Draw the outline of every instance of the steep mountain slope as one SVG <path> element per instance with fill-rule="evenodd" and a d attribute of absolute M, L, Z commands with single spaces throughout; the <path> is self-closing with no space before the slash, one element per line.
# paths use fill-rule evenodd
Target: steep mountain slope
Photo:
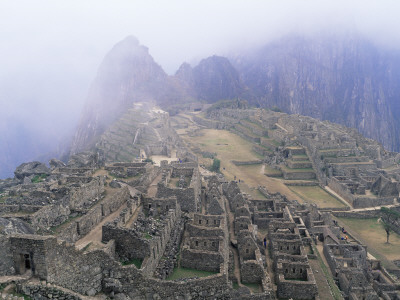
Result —
<path fill-rule="evenodd" d="M 168 76 L 149 54 L 147 48 L 143 46 L 133 37 L 129 37 L 116 45 L 105 58 L 89 93 L 88 99 L 72 148 L 72 153 L 90 148 L 97 142 L 103 132 L 136 102 L 154 102 L 165 108 L 173 104 L 196 101 L 208 102 L 212 103 L 222 99 L 242 98 L 262 107 L 277 107 L 288 113 L 297 113 L 328 120 L 356 128 L 362 133 L 383 143 L 385 147 L 391 150 L 400 150 L 400 53 L 383 49 L 353 34 L 346 36 L 322 36 L 311 38 L 292 36 L 267 45 L 263 48 L 228 59 L 220 56 L 212 56 L 202 60 L 197 66 L 192 67 L 184 62 L 174 76 Z"/>
<path fill-rule="evenodd" d="M 184 63 L 176 73 L 175 77 L 182 82 L 189 88 L 194 98 L 209 102 L 214 102 L 223 99 L 231 99 L 243 95 L 246 89 L 245 86 L 241 80 L 237 71 L 232 65 L 228 59 L 224 57 L 214 55 L 200 61 L 200 62 L 196 67 L 192 68 L 188 64 Z"/>
<path fill-rule="evenodd" d="M 353 36 L 343 37 L 334 37 L 330 36 L 311 39 L 293 37 L 287 38 L 258 50 L 232 59 L 233 63 L 238 70 L 244 82 L 251 90 L 255 96 L 252 101 L 263 107 L 278 107 L 286 112 L 302 114 L 343 124 L 347 126 L 356 128 L 362 133 L 381 142 L 388 148 L 392 150 L 400 150 L 399 130 L 400 126 L 400 54 L 380 49 L 364 39 Z"/>
<path fill-rule="evenodd" d="M 100 135 L 111 124 L 117 119 L 135 102 L 143 101 L 148 102 L 154 101 L 163 102 L 162 96 L 168 89 L 168 76 L 149 54 L 147 48 L 140 45 L 137 39 L 133 37 L 127 37 L 126 39 L 115 45 L 113 49 L 108 53 L 100 67 L 97 76 L 90 89 L 88 97 L 75 138 L 73 143 L 71 152 L 74 153 L 87 149 L 94 145 Z"/>

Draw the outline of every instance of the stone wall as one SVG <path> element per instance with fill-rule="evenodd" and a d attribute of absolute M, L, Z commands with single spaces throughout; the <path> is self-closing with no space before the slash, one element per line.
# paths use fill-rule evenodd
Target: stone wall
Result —
<path fill-rule="evenodd" d="M 181 253 L 180 265 L 185 268 L 201 270 L 213 272 L 220 272 L 221 265 L 224 261 L 223 257 L 220 252 L 215 252 L 199 250 L 184 248 Z"/>
<path fill-rule="evenodd" d="M 240 265 L 240 269 L 241 281 L 244 283 L 261 283 L 262 279 L 266 276 L 265 275 L 264 271 L 261 265 L 255 260 L 245 260 L 247 261 L 242 261 Z"/>
<path fill-rule="evenodd" d="M 59 225 L 67 220 L 71 212 L 70 209 L 68 196 L 58 203 L 52 205 L 46 206 L 42 208 L 31 216 L 32 226 L 41 226 L 46 228 Z"/>
<path fill-rule="evenodd" d="M 177 199 L 179 204 L 180 204 L 182 211 L 188 212 L 192 212 L 197 211 L 198 195 L 195 194 L 194 188 L 174 189 L 166 187 L 164 184 L 160 183 L 158 185 L 157 193 L 156 197 L 159 198 L 170 198 L 175 196 Z"/>
<path fill-rule="evenodd" d="M 278 285 L 277 294 L 279 298 L 290 298 L 294 297 L 296 299 L 314 299 L 315 296 L 318 295 L 317 286 L 315 283 L 315 280 L 311 281 L 301 281 L 285 280 L 283 274 L 279 274 L 279 281 Z M 309 275 L 313 277 L 313 273 Z"/>
<path fill-rule="evenodd" d="M 119 209 L 130 197 L 129 189 L 127 187 L 123 187 L 123 188 L 116 192 L 112 197 L 106 198 L 100 203 L 99 203 L 94 207 L 86 214 L 78 219 L 71 222 L 58 236 L 61 239 L 70 242 L 75 242 L 92 230 L 92 229 L 106 217 L 115 211 Z"/>
<path fill-rule="evenodd" d="M 77 210 L 89 207 L 93 204 L 94 201 L 98 201 L 101 197 L 101 196 L 104 191 L 104 177 L 94 177 L 90 183 L 84 184 L 77 188 L 73 188 L 70 192 L 70 206 L 71 210 Z"/>
<path fill-rule="evenodd" d="M 261 164 L 264 162 L 261 160 L 245 161 L 240 161 L 232 160 L 232 163 L 236 165 L 236 166 L 247 165 Z"/>
<path fill-rule="evenodd" d="M 82 300 L 82 297 L 72 292 L 67 292 L 53 286 L 47 285 L 46 283 L 42 284 L 22 283 L 24 284 L 16 284 L 16 291 L 21 294 L 31 297 L 33 299 L 45 299 L 78 300 Z"/>
<path fill-rule="evenodd" d="M 2 276 L 13 275 L 15 272 L 13 258 L 12 254 L 10 250 L 10 241 L 8 236 L 4 236 L 0 235 L 0 276 Z"/>
<path fill-rule="evenodd" d="M 178 205 L 176 210 L 169 210 L 167 215 L 165 224 L 159 236 L 153 236 L 148 233 L 142 234 L 133 229 L 119 227 L 114 225 L 113 223 L 108 223 L 102 227 L 102 241 L 107 242 L 111 240 L 115 240 L 116 248 L 116 253 L 121 260 L 128 261 L 136 258 L 143 260 L 141 268 L 143 273 L 149 276 L 153 274 L 158 264 L 160 259 L 164 253 L 167 244 L 170 239 L 171 233 L 173 233 L 176 225 L 181 216 L 181 212 Z"/>
<path fill-rule="evenodd" d="M 295 171 L 291 172 L 286 170 L 287 169 L 282 168 L 281 170 L 283 174 L 283 178 L 286 180 L 306 180 L 315 179 L 316 177 L 316 176 L 315 172 L 311 170 L 309 171 Z"/>

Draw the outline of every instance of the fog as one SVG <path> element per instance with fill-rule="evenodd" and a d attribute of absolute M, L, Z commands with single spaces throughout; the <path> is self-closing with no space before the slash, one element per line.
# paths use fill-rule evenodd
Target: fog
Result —
<path fill-rule="evenodd" d="M 299 1 L 203 1 L 109 1 L 91 0 L 79 1 L 1 0 L 0 8 L 0 177 L 11 175 L 15 165 L 27 160 L 31 160 L 46 150 L 52 150 L 69 134 L 74 131 L 90 85 L 103 58 L 114 44 L 128 35 L 135 35 L 167 73 L 173 74 L 184 61 L 195 64 L 202 58 L 215 54 L 223 55 L 258 46 L 293 32 L 310 35 L 323 31 L 337 33 L 358 32 L 384 47 L 400 48 L 400 34 L 399 1 Z"/>

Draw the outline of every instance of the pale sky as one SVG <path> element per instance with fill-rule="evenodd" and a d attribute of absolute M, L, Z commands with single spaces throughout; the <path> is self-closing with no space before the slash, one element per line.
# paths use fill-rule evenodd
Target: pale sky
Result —
<path fill-rule="evenodd" d="M 389 0 L 371 1 L 361 1 L 337 0 L 333 1 L 313 0 L 271 1 L 263 0 L 255 1 L 215 0 L 187 1 L 79 0 L 24 0 L 0 0 L 0 136 L 10 122 L 27 126 L 33 131 L 56 138 L 75 126 L 90 85 L 103 58 L 113 45 L 128 35 L 135 35 L 142 44 L 147 46 L 151 54 L 167 73 L 173 74 L 184 60 L 195 65 L 200 59 L 214 54 L 222 55 L 261 45 L 292 32 L 312 34 L 323 30 L 337 32 L 356 31 L 385 46 L 400 48 L 400 1 Z"/>

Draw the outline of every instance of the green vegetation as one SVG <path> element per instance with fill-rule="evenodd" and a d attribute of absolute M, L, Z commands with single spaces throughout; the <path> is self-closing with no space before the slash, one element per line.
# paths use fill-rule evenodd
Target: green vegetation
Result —
<path fill-rule="evenodd" d="M 210 170 L 211 171 L 219 173 L 220 171 L 220 165 L 221 161 L 219 159 L 215 158 L 213 160 L 213 164 L 211 165 Z"/>
<path fill-rule="evenodd" d="M 138 258 L 134 258 L 128 261 L 122 261 L 121 263 L 123 266 L 132 265 L 132 264 L 136 266 L 139 270 L 140 269 L 142 264 L 143 260 Z"/>
<path fill-rule="evenodd" d="M 334 299 L 338 300 L 342 300 L 343 298 L 341 293 L 332 276 L 330 271 L 323 261 L 321 257 L 319 252 L 316 249 L 315 250 L 313 245 L 311 245 L 313 252 L 317 254 L 317 258 L 318 260 L 325 277 L 327 281 Z"/>
<path fill-rule="evenodd" d="M 151 158 L 147 158 L 142 161 L 144 162 L 149 162 L 153 164 L 154 163 L 152 159 Z"/>
<path fill-rule="evenodd" d="M 381 207 L 382 219 L 381 217 L 382 223 L 387 235 L 387 242 L 389 245 L 389 240 L 391 229 L 391 227 L 396 225 L 397 222 L 400 218 L 400 213 L 390 208 L 385 207 Z"/>
<path fill-rule="evenodd" d="M 235 289 L 239 289 L 240 286 L 239 285 L 237 282 L 233 282 L 233 284 L 232 288 Z"/>
<path fill-rule="evenodd" d="M 210 107 L 208 108 L 206 112 L 209 113 L 213 111 L 213 110 L 217 110 L 225 108 L 238 109 L 244 109 L 248 108 L 248 102 L 245 100 L 236 99 L 232 100 L 221 100 L 215 103 Z"/>
<path fill-rule="evenodd" d="M 42 174 L 38 175 L 35 175 L 31 180 L 32 183 L 38 183 L 43 181 L 49 176 L 46 174 Z"/>
<path fill-rule="evenodd" d="M 89 249 L 90 245 L 91 247 L 92 242 L 88 243 L 84 248 L 83 247 L 81 251 L 84 252 Z"/>
<path fill-rule="evenodd" d="M 289 189 L 293 191 L 297 195 L 302 198 L 306 202 L 311 202 L 317 204 L 320 208 L 324 208 L 345 207 L 346 205 L 336 198 L 318 186 L 289 186 Z"/>
<path fill-rule="evenodd" d="M 243 285 L 249 288 L 252 292 L 257 293 L 261 292 L 261 290 L 262 292 L 261 285 L 257 283 L 243 283 Z"/>
<path fill-rule="evenodd" d="M 278 112 L 282 112 L 282 111 L 279 107 L 275 106 L 271 107 L 273 108 L 270 108 L 271 111 Z"/>
<path fill-rule="evenodd" d="M 349 232 L 351 236 L 353 236 L 368 246 L 368 250 L 372 255 L 381 260 L 384 266 L 394 267 L 391 261 L 400 259 L 400 235 L 393 233 L 390 237 L 390 244 L 386 243 L 386 235 L 384 230 L 382 221 L 378 217 L 365 219 L 345 218 L 341 217 L 337 218 Z"/>
<path fill-rule="evenodd" d="M 217 274 L 217 272 L 212 272 L 199 270 L 183 268 L 181 267 L 176 267 L 173 272 L 167 279 L 168 280 L 174 280 L 186 278 L 203 277 L 205 277 Z"/>
<path fill-rule="evenodd" d="M 152 235 L 148 234 L 150 233 L 145 233 L 143 237 L 146 239 L 152 239 L 153 238 Z"/>

